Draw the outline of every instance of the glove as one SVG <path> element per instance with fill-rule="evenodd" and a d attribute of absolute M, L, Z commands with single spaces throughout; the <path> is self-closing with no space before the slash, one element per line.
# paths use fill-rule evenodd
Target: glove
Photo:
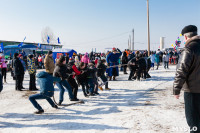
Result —
<path fill-rule="evenodd" d="M 121 51 L 118 49 L 117 47 L 117 51 Z"/>
<path fill-rule="evenodd" d="M 110 63 L 107 63 L 107 66 L 110 66 Z"/>

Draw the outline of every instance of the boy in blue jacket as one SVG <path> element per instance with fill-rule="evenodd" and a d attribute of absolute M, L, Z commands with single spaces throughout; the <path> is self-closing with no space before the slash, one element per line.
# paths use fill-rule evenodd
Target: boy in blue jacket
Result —
<path fill-rule="evenodd" d="M 53 83 L 56 82 L 60 82 L 61 80 L 60 78 L 54 77 L 49 74 L 48 73 L 43 71 L 43 72 L 38 73 L 36 77 L 38 78 L 38 84 L 39 84 L 41 89 L 39 94 L 36 94 L 29 97 L 30 102 L 31 102 L 36 109 L 37 109 L 39 110 L 33 113 L 37 114 L 41 114 L 45 112 L 44 111 L 41 106 L 37 103 L 36 99 L 46 99 L 53 108 L 58 108 L 58 106 L 53 102 L 51 98 L 54 94 L 54 88 Z"/>

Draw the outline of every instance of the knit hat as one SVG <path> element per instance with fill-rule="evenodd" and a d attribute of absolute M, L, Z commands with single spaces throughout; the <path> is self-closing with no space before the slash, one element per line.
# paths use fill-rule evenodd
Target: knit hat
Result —
<path fill-rule="evenodd" d="M 65 61 L 65 57 L 64 56 L 60 56 L 59 60 L 57 60 L 61 63 Z"/>
<path fill-rule="evenodd" d="M 15 58 L 18 58 L 16 57 L 20 54 L 16 53 L 14 55 Z"/>
<path fill-rule="evenodd" d="M 194 33 L 192 34 L 197 35 L 197 27 L 194 25 L 187 25 L 189 26 L 185 26 L 182 30 L 181 34 L 184 35 L 186 33 Z"/>
<path fill-rule="evenodd" d="M 19 54 L 19 57 L 24 56 L 21 54 Z"/>
<path fill-rule="evenodd" d="M 33 55 L 31 54 L 28 56 L 31 60 L 33 57 Z"/>
<path fill-rule="evenodd" d="M 113 46 L 112 51 L 117 51 L 115 47 L 114 48 Z"/>
<path fill-rule="evenodd" d="M 74 53 L 73 52 L 73 56 L 76 56 L 78 54 Z"/>

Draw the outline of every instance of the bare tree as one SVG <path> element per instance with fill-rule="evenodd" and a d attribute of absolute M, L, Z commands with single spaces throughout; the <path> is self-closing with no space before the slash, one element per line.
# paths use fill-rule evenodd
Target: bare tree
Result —
<path fill-rule="evenodd" d="M 47 41 L 48 35 L 50 38 L 49 42 L 51 43 L 55 43 L 56 41 L 56 39 L 53 32 L 50 28 L 51 27 L 47 27 L 43 29 L 41 33 L 41 39 L 42 43 L 47 43 Z"/>

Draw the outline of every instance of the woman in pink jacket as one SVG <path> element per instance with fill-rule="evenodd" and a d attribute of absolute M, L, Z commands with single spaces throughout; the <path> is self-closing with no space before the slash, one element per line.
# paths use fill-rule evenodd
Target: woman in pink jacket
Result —
<path fill-rule="evenodd" d="M 4 76 L 4 83 L 7 83 L 6 80 L 7 67 L 7 63 L 6 65 L 7 61 L 5 59 L 4 55 L 1 55 L 1 60 L 0 58 L 1 66 L 0 64 L 1 69 L 2 77 L 2 80 Z"/>
<path fill-rule="evenodd" d="M 84 56 L 81 58 L 81 62 L 83 62 L 87 65 L 89 62 L 90 64 L 90 60 L 88 56 L 88 55 L 87 51 Z"/>

